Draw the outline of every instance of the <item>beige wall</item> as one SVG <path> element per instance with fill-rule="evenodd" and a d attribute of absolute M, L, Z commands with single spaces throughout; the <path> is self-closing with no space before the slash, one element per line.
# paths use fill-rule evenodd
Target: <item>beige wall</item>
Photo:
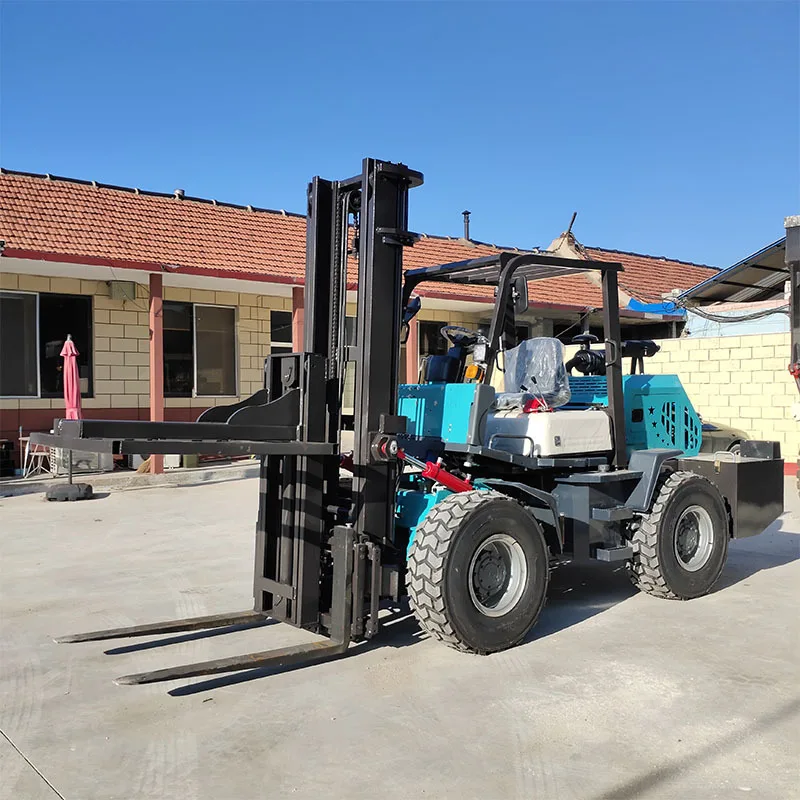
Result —
<path fill-rule="evenodd" d="M 694 406 L 704 419 L 743 429 L 752 438 L 781 441 L 783 458 L 794 459 L 800 449 L 800 424 L 792 418 L 792 405 L 800 400 L 796 385 L 788 372 L 790 337 L 789 332 L 735 337 L 691 338 L 659 341 L 661 351 L 645 362 L 646 371 L 658 374 L 673 373 L 679 376 Z"/>

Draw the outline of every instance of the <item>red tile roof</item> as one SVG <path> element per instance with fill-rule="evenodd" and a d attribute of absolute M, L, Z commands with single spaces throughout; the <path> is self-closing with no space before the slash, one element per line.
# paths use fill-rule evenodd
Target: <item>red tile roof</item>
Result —
<path fill-rule="evenodd" d="M 6 242 L 5 255 L 49 257 L 79 263 L 107 263 L 116 266 L 167 265 L 198 274 L 210 274 L 287 283 L 302 283 L 305 265 L 305 218 L 299 215 L 174 196 L 100 185 L 95 183 L 2 171 L 0 175 L 0 238 Z M 662 258 L 587 247 L 588 258 L 621 262 L 625 270 L 619 281 L 627 292 L 643 302 L 653 302 L 672 289 L 687 289 L 716 273 L 713 268 Z M 601 306 L 600 289 L 582 275 L 530 283 L 532 303 L 582 309 Z M 412 268 L 490 255 L 501 249 L 490 245 L 440 237 L 425 236 L 404 254 L 404 266 Z M 492 291 L 482 287 L 447 284 L 420 286 L 421 295 L 490 301 Z"/>

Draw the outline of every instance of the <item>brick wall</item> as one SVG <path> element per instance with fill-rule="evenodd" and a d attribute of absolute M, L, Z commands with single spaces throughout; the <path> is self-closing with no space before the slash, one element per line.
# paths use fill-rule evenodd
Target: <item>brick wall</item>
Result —
<path fill-rule="evenodd" d="M 645 362 L 646 370 L 655 374 L 673 373 L 679 376 L 694 406 L 704 419 L 736 427 L 748 433 L 751 438 L 781 441 L 783 455 L 787 461 L 795 458 L 800 450 L 800 424 L 792 418 L 792 405 L 800 401 L 796 385 L 788 372 L 790 337 L 789 332 L 735 337 L 691 338 L 659 341 L 661 351 Z"/>

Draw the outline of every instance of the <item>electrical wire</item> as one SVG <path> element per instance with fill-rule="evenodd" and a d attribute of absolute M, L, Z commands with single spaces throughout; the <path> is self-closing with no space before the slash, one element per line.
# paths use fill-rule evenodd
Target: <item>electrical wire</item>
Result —
<path fill-rule="evenodd" d="M 565 336 L 568 332 L 577 326 L 582 325 L 583 321 L 589 317 L 591 313 L 593 313 L 598 309 L 591 308 L 582 314 L 578 320 L 569 326 L 563 331 L 559 333 L 559 337 Z"/>
<path fill-rule="evenodd" d="M 712 313 L 696 307 L 691 307 L 683 306 L 688 312 L 710 321 L 720 323 L 728 323 L 754 321 L 778 314 L 790 314 L 790 305 L 788 304 L 782 306 L 734 315 L 724 315 Z"/>

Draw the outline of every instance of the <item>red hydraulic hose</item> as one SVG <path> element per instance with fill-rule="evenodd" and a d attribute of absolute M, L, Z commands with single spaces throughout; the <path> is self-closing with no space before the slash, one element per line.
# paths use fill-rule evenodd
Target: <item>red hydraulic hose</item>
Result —
<path fill-rule="evenodd" d="M 461 492 L 470 491 L 474 488 L 469 481 L 459 478 L 446 470 L 438 464 L 429 461 L 425 462 L 407 454 L 402 450 L 398 450 L 397 457 L 402 460 L 405 460 L 414 465 L 422 468 L 422 477 L 435 481 L 456 493 Z"/>

